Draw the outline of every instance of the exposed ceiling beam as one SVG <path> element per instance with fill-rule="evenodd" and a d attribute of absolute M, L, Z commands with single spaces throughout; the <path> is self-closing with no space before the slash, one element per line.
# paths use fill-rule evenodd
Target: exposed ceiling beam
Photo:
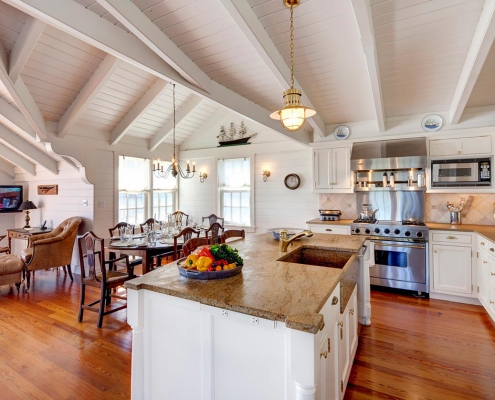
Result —
<path fill-rule="evenodd" d="M 14 45 L 10 54 L 9 65 L 9 76 L 12 82 L 16 83 L 24 66 L 46 26 L 44 22 L 38 20 L 32 17 L 28 17 L 28 18 Z"/>
<path fill-rule="evenodd" d="M 449 116 L 452 124 L 458 124 L 464 111 L 489 52 L 495 38 L 495 0 L 486 0 L 469 50 L 456 88 L 449 112 Z"/>
<path fill-rule="evenodd" d="M 286 132 L 279 122 L 268 117 L 271 112 L 250 101 L 214 81 L 210 82 L 209 93 L 198 88 L 190 83 L 147 46 L 136 37 L 127 33 L 120 28 L 89 10 L 74 1 L 58 0 L 2 0 L 6 3 L 44 22 L 104 51 L 152 74 L 164 80 L 180 84 L 202 97 L 210 99 L 234 113 L 272 129 L 276 133 L 307 147 L 312 140 L 311 134 L 304 130 L 293 133 Z"/>
<path fill-rule="evenodd" d="M 283 87 L 290 88 L 290 69 L 272 41 L 256 15 L 247 1 L 243 0 L 220 0 L 223 5 L 245 35 L 279 82 Z M 321 137 L 325 137 L 325 124 L 319 115 L 317 114 L 306 121 L 313 127 L 315 133 Z M 311 108 L 315 109 L 307 95 L 302 88 L 301 84 L 294 80 L 294 86 L 302 91 L 303 104 Z"/>
<path fill-rule="evenodd" d="M 169 122 L 164 125 L 150 140 L 150 145 L 149 150 L 153 151 L 168 137 L 173 134 L 174 123 L 173 116 Z M 176 112 L 176 126 L 178 126 L 182 120 L 186 118 L 203 100 L 202 98 L 195 96 L 191 99 Z"/>
<path fill-rule="evenodd" d="M 0 125 L 0 140 L 4 141 L 7 145 L 22 155 L 27 157 L 44 168 L 56 175 L 58 174 L 58 163 L 46 154 L 19 136 L 2 125 Z"/>
<path fill-rule="evenodd" d="M 122 119 L 112 131 L 110 141 L 111 145 L 116 145 L 128 131 L 131 127 L 133 123 L 143 115 L 154 102 L 158 98 L 163 94 L 169 85 L 169 83 L 159 78 L 136 103 L 133 107 Z"/>
<path fill-rule="evenodd" d="M 2 158 L 0 158 L 0 170 L 2 171 L 13 178 L 15 178 L 15 166 L 6 160 Z"/>
<path fill-rule="evenodd" d="M 373 26 L 371 8 L 369 0 L 351 0 L 353 9 L 360 35 L 366 62 L 373 99 L 378 129 L 380 132 L 385 131 L 385 116 L 383 102 L 380 79 L 379 70 Z"/>
<path fill-rule="evenodd" d="M 219 109 L 207 120 L 190 136 L 183 142 L 180 146 L 181 151 L 186 150 L 199 138 L 220 122 L 225 116 L 230 113 L 223 108 Z"/>
<path fill-rule="evenodd" d="M 28 122 L 40 139 L 45 139 L 47 135 L 46 130 L 45 120 L 35 101 L 20 76 L 14 84 L 9 77 L 8 68 L 8 57 L 2 44 L 0 42 L 0 80 L 4 85 L 7 91 L 12 97 L 17 106 Z"/>
<path fill-rule="evenodd" d="M 137 6 L 130 1 L 114 0 L 96 0 L 101 5 L 131 32 L 142 41 L 166 62 L 191 83 L 209 92 L 211 81 L 195 63 L 181 50 L 154 24 L 140 10 Z"/>
<path fill-rule="evenodd" d="M 0 157 L 2 157 L 9 162 L 22 169 L 31 175 L 36 176 L 36 169 L 35 164 L 29 161 L 18 153 L 12 150 L 8 147 L 1 143 L 0 144 Z"/>
<path fill-rule="evenodd" d="M 122 64 L 121 60 L 109 54 L 107 54 L 94 73 L 61 118 L 58 125 L 58 137 L 64 137 L 86 110 L 87 107 L 106 84 L 118 67 Z"/>
<path fill-rule="evenodd" d="M 2 98 L 0 98 L 0 122 L 6 126 L 13 131 L 19 133 L 24 133 L 36 140 L 36 133 L 29 124 L 23 114 Z"/>

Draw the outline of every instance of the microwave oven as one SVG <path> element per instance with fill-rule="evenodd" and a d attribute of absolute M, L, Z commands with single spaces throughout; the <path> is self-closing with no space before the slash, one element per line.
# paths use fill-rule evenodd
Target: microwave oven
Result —
<path fill-rule="evenodd" d="M 491 186 L 491 158 L 474 158 L 471 159 L 431 160 L 431 187 L 474 187 Z"/>

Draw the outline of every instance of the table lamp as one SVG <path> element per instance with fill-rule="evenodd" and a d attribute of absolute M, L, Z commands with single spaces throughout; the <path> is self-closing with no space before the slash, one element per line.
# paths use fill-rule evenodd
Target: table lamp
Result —
<path fill-rule="evenodd" d="M 38 208 L 36 206 L 32 201 L 26 200 L 19 206 L 18 210 L 26 210 L 25 223 L 24 229 L 28 229 L 31 228 L 29 224 L 30 218 L 29 214 L 29 210 L 36 209 Z"/>

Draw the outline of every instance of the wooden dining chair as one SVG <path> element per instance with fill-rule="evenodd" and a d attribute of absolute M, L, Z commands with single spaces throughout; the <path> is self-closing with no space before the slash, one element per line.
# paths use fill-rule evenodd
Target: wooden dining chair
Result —
<path fill-rule="evenodd" d="M 180 225 L 183 226 L 187 226 L 189 223 L 189 215 L 179 210 L 173 213 L 172 214 L 172 223 L 175 225 L 180 222 Z M 184 219 L 185 216 L 185 225 L 183 220 Z"/>
<path fill-rule="evenodd" d="M 216 222 L 215 222 L 210 225 L 209 229 L 205 230 L 205 237 L 209 239 L 210 244 L 217 244 L 221 242 L 220 239 L 220 235 L 223 231 L 223 227 L 220 223 Z"/>
<path fill-rule="evenodd" d="M 148 218 L 144 223 L 140 224 L 141 232 L 144 232 L 144 227 L 147 226 L 152 225 L 154 228 L 155 224 L 158 225 L 159 225 L 163 222 L 158 220 L 157 220 L 153 218 Z"/>
<path fill-rule="evenodd" d="M 210 215 L 206 217 L 202 217 L 202 223 L 203 225 L 205 221 L 208 221 L 210 226 L 214 223 L 217 222 L 221 225 L 223 231 L 224 223 L 224 218 L 219 217 L 214 214 L 210 214 Z"/>
<path fill-rule="evenodd" d="M 10 254 L 10 250 L 9 246 L 2 246 L 4 247 L 0 247 L 0 254 L 3 253 Z M 1 235 L 0 237 L 0 241 L 1 241 L 8 235 Z"/>
<path fill-rule="evenodd" d="M 157 266 L 161 265 L 161 260 L 166 257 L 172 257 L 173 261 L 177 260 L 182 257 L 182 246 L 183 245 L 179 244 L 179 239 L 182 238 L 182 243 L 186 243 L 189 240 L 193 238 L 193 235 L 195 235 L 195 238 L 199 238 L 200 231 L 194 229 L 190 227 L 186 227 L 179 233 L 173 237 L 174 241 L 174 246 L 173 250 L 156 256 L 157 260 Z"/>
<path fill-rule="evenodd" d="M 186 257 L 192 253 L 196 249 L 201 246 L 205 246 L 210 244 L 209 239 L 205 238 L 192 238 L 187 241 L 186 241 L 182 247 L 183 256 Z"/>
<path fill-rule="evenodd" d="M 91 231 L 86 233 L 78 239 L 78 248 L 81 270 L 81 291 L 78 318 L 78 322 L 82 322 L 84 310 L 98 312 L 97 327 L 101 329 L 104 316 L 126 308 L 127 304 L 117 307 L 105 310 L 106 306 L 110 306 L 112 297 L 126 300 L 126 297 L 116 293 L 112 293 L 112 289 L 122 286 L 127 281 L 134 278 L 133 267 L 129 264 L 127 255 L 123 255 L 118 258 L 106 261 L 104 249 L 104 240 L 98 237 Z M 100 299 L 85 305 L 85 292 L 86 286 L 92 286 L 100 289 Z M 126 271 L 118 271 L 114 270 L 114 264 L 118 262 L 125 262 L 126 267 Z M 99 303 L 99 307 L 92 307 Z M 86 266 L 89 270 L 86 274 Z"/>
<path fill-rule="evenodd" d="M 233 238 L 245 238 L 245 231 L 243 230 L 226 230 L 220 237 L 220 242 L 222 243 L 226 243 L 228 239 Z"/>
<path fill-rule="evenodd" d="M 132 225 L 126 222 L 120 222 L 112 228 L 109 228 L 110 238 L 120 237 L 120 233 L 119 229 L 123 227 L 128 228 L 126 227 L 131 227 L 131 234 L 134 234 L 134 225 Z M 129 255 L 129 264 L 133 267 L 134 267 L 143 263 L 141 257 L 131 255 L 130 257 Z M 120 253 L 120 255 L 123 255 L 123 253 Z"/>

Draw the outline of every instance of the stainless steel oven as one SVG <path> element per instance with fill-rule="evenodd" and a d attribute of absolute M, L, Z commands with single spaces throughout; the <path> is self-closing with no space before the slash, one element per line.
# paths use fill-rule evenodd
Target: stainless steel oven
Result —
<path fill-rule="evenodd" d="M 427 244 L 427 240 L 400 240 L 402 239 L 386 240 L 376 237 L 371 240 L 370 265 L 370 283 L 376 285 L 422 292 L 428 292 Z"/>
<path fill-rule="evenodd" d="M 476 158 L 474 159 L 452 160 L 431 160 L 431 173 L 432 187 L 436 187 L 483 186 L 491 186 L 491 158 Z"/>

